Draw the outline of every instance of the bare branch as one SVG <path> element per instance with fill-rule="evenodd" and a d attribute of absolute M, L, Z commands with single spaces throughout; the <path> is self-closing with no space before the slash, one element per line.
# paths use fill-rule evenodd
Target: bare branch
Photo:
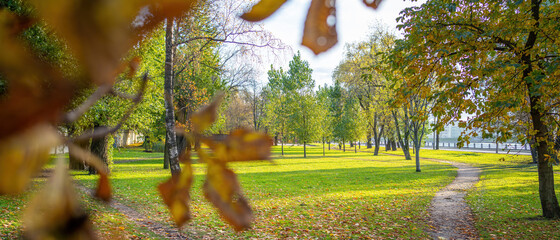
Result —
<path fill-rule="evenodd" d="M 92 131 L 87 131 L 88 133 L 72 138 L 68 139 L 67 142 L 73 142 L 85 140 L 91 138 L 99 138 L 115 132 L 125 123 L 133 112 L 136 107 L 141 101 L 141 100 L 146 88 L 148 79 L 148 73 L 145 73 L 142 79 L 141 86 L 138 92 L 135 96 L 131 97 L 133 104 L 128 110 L 125 115 L 121 118 L 118 124 L 111 128 L 105 127 L 101 127 L 97 128 Z"/>

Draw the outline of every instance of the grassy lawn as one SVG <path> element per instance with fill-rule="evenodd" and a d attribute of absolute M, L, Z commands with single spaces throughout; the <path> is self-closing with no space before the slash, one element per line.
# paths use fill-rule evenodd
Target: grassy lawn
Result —
<path fill-rule="evenodd" d="M 414 163 L 391 156 L 372 157 L 371 154 L 335 151 L 327 151 L 327 156 L 323 158 L 321 147 L 308 147 L 308 158 L 303 158 L 303 147 L 285 147 L 285 157 L 279 156 L 279 148 L 274 148 L 274 161 L 231 164 L 242 183 L 243 188 L 255 211 L 256 222 L 251 230 L 237 234 L 220 220 L 213 207 L 203 199 L 200 188 L 204 179 L 205 165 L 195 164 L 196 177 L 193 192 L 193 214 L 195 219 L 183 229 L 194 238 L 208 237 L 222 239 L 229 238 L 293 238 L 345 239 L 350 238 L 429 238 L 424 232 L 427 228 L 427 208 L 431 199 L 437 190 L 451 182 L 456 173 L 450 165 L 436 163 L 429 163 L 424 166 L 425 171 L 421 174 L 414 173 Z M 172 225 L 168 211 L 155 190 L 157 185 L 168 178 L 170 171 L 162 169 L 162 158 L 123 162 L 115 161 L 111 178 L 117 199 L 156 221 Z M 93 188 L 95 176 L 77 175 L 78 180 Z M 126 154 L 138 154 L 131 151 L 115 152 L 115 159 L 126 158 Z M 150 158 L 158 153 L 143 153 L 142 158 Z"/>
<path fill-rule="evenodd" d="M 76 192 L 79 196 L 84 207 L 89 213 L 94 226 L 101 239 L 159 239 L 160 237 L 151 232 L 148 228 L 141 226 L 137 226 L 125 216 L 114 209 L 92 198 L 88 195 L 76 189 Z M 36 178 L 31 183 L 27 192 L 16 196 L 0 196 L 0 239 L 21 239 L 22 228 L 21 217 L 28 201 L 32 199 L 35 193 L 39 191 L 46 182 L 46 178 Z M 47 164 L 46 168 L 53 168 L 52 162 Z M 59 154 L 60 157 L 68 157 L 61 154 Z"/>
<path fill-rule="evenodd" d="M 434 158 L 467 163 L 482 168 L 481 180 L 474 189 L 469 192 L 467 200 L 476 217 L 476 226 L 482 238 L 517 239 L 560 239 L 560 220 L 549 221 L 541 218 L 542 212 L 539 198 L 537 168 L 536 164 L 528 164 L 532 161 L 530 156 L 523 156 L 486 153 L 477 153 L 456 151 L 430 150 L 421 149 L 420 157 Z M 560 175 L 555 175 L 555 183 L 557 195 L 560 191 Z M 431 162 L 421 160 L 422 168 Z M 390 152 L 394 154 L 402 154 L 402 151 Z M 555 173 L 560 169 L 555 166 Z"/>
<path fill-rule="evenodd" d="M 205 164 L 195 164 L 195 178 L 192 207 L 194 220 L 182 229 L 194 238 L 239 239 L 255 238 L 307 239 L 422 238 L 428 238 L 427 209 L 435 192 L 452 181 L 456 173 L 451 165 L 422 160 L 422 173 L 415 173 L 414 161 L 403 160 L 398 156 L 373 156 L 368 148 L 356 153 L 347 146 L 347 151 L 327 150 L 327 156 L 323 157 L 321 146 L 308 147 L 308 157 L 303 159 L 303 148 L 299 146 L 284 146 L 285 157 L 280 156 L 280 147 L 273 147 L 273 162 L 261 162 L 238 163 L 230 165 L 238 175 L 245 193 L 255 212 L 256 222 L 251 230 L 240 233 L 233 232 L 229 226 L 222 222 L 212 206 L 204 200 L 200 189 L 204 179 Z M 496 154 L 427 150 L 422 149 L 421 156 L 468 163 L 482 168 L 481 181 L 468 193 L 467 201 L 475 213 L 476 225 L 483 239 L 560 239 L 560 221 L 548 221 L 537 217 L 541 215 L 536 167 L 530 163 L 530 156 L 500 155 Z M 168 212 L 156 191 L 156 185 L 169 177 L 169 170 L 162 169 L 163 153 L 145 153 L 139 148 L 124 148 L 119 151 L 115 150 L 111 177 L 116 199 L 142 213 L 152 220 L 173 226 Z M 82 194 L 83 201 L 100 233 L 105 239 L 124 238 L 158 239 L 148 229 L 135 225 L 116 211 Z M 43 183 L 44 179 L 36 179 L 28 194 L 14 197 L 0 196 L 0 239 L 16 238 L 21 230 L 20 216 L 25 202 Z M 73 172 L 74 178 L 89 187 L 94 187 L 97 177 L 86 175 L 82 172 Z M 398 151 L 388 153 L 403 154 Z"/>

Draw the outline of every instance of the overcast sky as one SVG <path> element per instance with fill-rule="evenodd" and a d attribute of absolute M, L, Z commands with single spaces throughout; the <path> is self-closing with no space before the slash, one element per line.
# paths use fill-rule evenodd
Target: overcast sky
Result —
<path fill-rule="evenodd" d="M 313 77 L 317 85 L 332 84 L 332 72 L 342 59 L 344 51 L 344 44 L 349 43 L 358 42 L 366 39 L 369 33 L 369 27 L 373 24 L 379 21 L 386 25 L 398 34 L 396 27 L 397 23 L 395 19 L 399 16 L 400 11 L 407 7 L 420 5 L 423 1 L 383 0 L 377 10 L 365 6 L 361 0 L 340 0 L 336 2 L 337 14 L 337 22 L 338 42 L 333 48 L 326 52 L 316 56 L 308 49 L 300 45 L 303 32 L 303 26 L 311 0 L 291 0 L 286 3 L 275 13 L 263 22 L 265 29 L 271 32 L 286 44 L 291 47 L 294 53 L 300 51 L 303 58 L 309 62 L 313 72 Z M 288 58 L 278 60 L 274 63 L 275 68 L 282 67 L 287 70 L 288 63 L 291 59 L 291 53 Z M 266 71 L 269 69 L 269 65 L 263 67 L 263 72 L 262 81 L 266 81 Z"/>

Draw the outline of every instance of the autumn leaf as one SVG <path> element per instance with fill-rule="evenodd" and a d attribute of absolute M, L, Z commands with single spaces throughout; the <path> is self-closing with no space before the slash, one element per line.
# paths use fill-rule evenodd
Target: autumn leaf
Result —
<path fill-rule="evenodd" d="M 212 103 L 206 106 L 193 114 L 190 119 L 193 126 L 193 130 L 197 133 L 201 133 L 209 127 L 216 121 L 217 117 L 217 110 L 220 105 L 224 96 L 225 95 L 221 94 L 216 97 Z"/>
<path fill-rule="evenodd" d="M 245 129 L 238 129 L 233 131 L 222 141 L 217 140 L 210 138 L 203 138 L 202 142 L 209 146 L 213 151 L 216 159 L 223 162 L 243 161 L 260 160 L 265 160 L 269 159 L 272 145 L 272 139 L 266 134 L 252 131 Z"/>
<path fill-rule="evenodd" d="M 181 173 L 179 176 L 172 177 L 165 182 L 158 185 L 158 190 L 162 197 L 164 202 L 169 208 L 175 222 L 178 227 L 182 226 L 192 218 L 189 205 L 191 200 L 190 197 L 190 190 L 193 180 L 192 167 L 189 162 L 188 164 L 185 164 Z"/>
<path fill-rule="evenodd" d="M 302 45 L 309 47 L 316 55 L 329 49 L 337 43 L 336 20 L 335 0 L 312 0 L 305 23 Z"/>
<path fill-rule="evenodd" d="M 253 22 L 259 21 L 263 20 L 271 15 L 279 9 L 287 0 L 261 0 L 256 4 L 252 7 L 250 11 L 245 13 L 241 16 L 242 19 Z"/>
<path fill-rule="evenodd" d="M 377 9 L 379 5 L 382 1 L 383 0 L 363 0 L 363 3 L 369 7 L 374 8 L 372 9 Z"/>
<path fill-rule="evenodd" d="M 0 73 L 7 84 L 7 92 L 0 100 L 0 118 L 2 122 L 0 126 L 0 139 L 16 134 L 23 130 L 44 122 L 56 122 L 64 107 L 70 100 L 74 91 L 74 84 L 64 79 L 59 71 L 54 69 L 36 56 L 29 52 L 29 47 L 22 43 L 19 34 L 33 22 L 33 20 L 17 16 L 4 10 L 0 10 L 0 53 Z"/>
<path fill-rule="evenodd" d="M 46 239 L 96 239 L 92 226 L 87 214 L 80 205 L 73 190 L 73 185 L 69 176 L 63 159 L 58 159 L 54 173 L 48 181 L 46 185 L 33 199 L 28 206 L 23 215 L 24 235 L 26 239 L 35 239 L 39 240 Z"/>
<path fill-rule="evenodd" d="M 108 178 L 108 171 L 107 167 L 99 157 L 95 155 L 88 151 L 87 151 L 72 143 L 68 143 L 68 147 L 69 149 L 75 157 L 83 161 L 83 162 L 91 167 L 95 168 L 100 177 L 99 176 L 98 185 L 95 191 L 94 196 L 106 202 L 110 201 L 112 195 L 112 191 L 110 186 L 110 182 Z"/>
<path fill-rule="evenodd" d="M 215 207 L 218 208 L 220 215 L 237 231 L 245 230 L 250 227 L 251 222 L 253 219 L 253 214 L 247 200 L 243 196 L 241 192 L 238 180 L 234 172 L 226 168 L 224 164 L 213 162 L 208 162 L 208 169 L 207 178 L 203 186 L 204 193 L 207 200 L 214 204 Z"/>
<path fill-rule="evenodd" d="M 179 16 L 192 6 L 195 0 L 159 0 L 143 1 L 109 0 L 92 1 L 86 0 L 58 0 L 55 5 L 52 1 L 31 0 L 40 16 L 49 26 L 53 28 L 65 39 L 79 61 L 90 80 L 98 85 L 114 82 L 116 75 L 125 67 L 121 63 L 122 59 L 133 45 L 137 43 L 143 36 L 141 36 L 167 18 Z"/>
<path fill-rule="evenodd" d="M 31 178 L 36 176 L 43 166 L 49 159 L 49 153 L 51 149 L 61 143 L 61 138 L 52 126 L 45 124 L 40 124 L 21 133 L 5 139 L 0 140 L 0 194 L 16 194 L 24 191 Z"/>

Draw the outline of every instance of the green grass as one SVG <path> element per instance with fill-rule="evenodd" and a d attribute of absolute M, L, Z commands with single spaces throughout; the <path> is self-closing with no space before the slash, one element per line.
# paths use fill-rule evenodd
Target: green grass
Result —
<path fill-rule="evenodd" d="M 532 161 L 530 156 L 483 153 L 474 153 L 457 151 L 429 150 L 422 149 L 419 153 L 421 157 L 441 159 L 471 164 L 482 169 L 479 183 L 468 193 L 467 200 L 472 209 L 476 219 L 476 226 L 482 238 L 519 239 L 560 239 L 560 220 L 546 220 L 541 217 L 542 213 L 538 191 L 537 165 L 529 163 Z M 555 175 L 555 192 L 560 193 L 560 175 Z M 422 165 L 430 162 L 421 160 Z M 403 154 L 400 151 L 388 153 Z M 556 173 L 559 166 L 555 166 Z"/>
<path fill-rule="evenodd" d="M 158 239 L 161 238 L 145 227 L 136 225 L 125 216 L 114 209 L 94 199 L 82 192 L 77 190 L 77 194 L 82 204 L 90 216 L 94 226 L 101 239 Z M 21 218 L 26 207 L 27 202 L 33 198 L 35 193 L 40 191 L 41 187 L 46 183 L 46 179 L 42 178 L 36 178 L 30 184 L 29 188 L 25 193 L 13 196 L 0 196 L 0 239 L 21 239 L 22 229 L 22 225 Z"/>
<path fill-rule="evenodd" d="M 273 147 L 273 162 L 253 162 L 230 164 L 241 180 L 242 187 L 254 210 L 256 220 L 252 230 L 236 233 L 220 219 L 213 207 L 203 199 L 200 187 L 204 180 L 205 164 L 194 164 L 195 174 L 192 208 L 194 220 L 182 229 L 193 238 L 236 239 L 288 238 L 349 239 L 430 238 L 425 232 L 429 227 L 427 208 L 435 192 L 452 181 L 456 173 L 451 165 L 422 160 L 422 173 L 415 173 L 414 161 L 403 160 L 400 156 L 372 156 L 371 152 L 355 152 L 347 146 L 347 151 L 327 150 L 327 156 L 323 158 L 321 146 L 308 147 L 308 158 L 303 158 L 302 146 L 284 146 L 285 157 L 280 156 L 280 147 Z M 467 200 L 475 215 L 475 224 L 482 238 L 515 239 L 560 239 L 560 221 L 542 220 L 541 216 L 536 168 L 530 161 L 530 157 L 494 154 L 427 150 L 423 149 L 420 156 L 468 163 L 482 168 L 481 181 L 468 193 Z M 163 153 L 144 153 L 141 148 L 124 148 L 115 152 L 111 177 L 116 199 L 142 213 L 150 220 L 173 226 L 167 209 L 162 202 L 156 190 L 156 185 L 169 177 L 169 170 L 162 169 Z M 132 238 L 136 235 L 143 239 L 157 238 L 145 228 L 136 226 L 117 211 L 82 195 L 86 207 L 92 214 L 92 218 L 102 236 L 108 239 L 119 237 Z M 29 193 L 14 197 L 0 197 L 0 237 L 9 239 L 17 237 L 21 228 L 19 218 L 25 202 L 42 183 L 36 181 L 30 189 Z M 75 178 L 88 187 L 94 187 L 97 177 L 74 171 Z M 360 151 L 372 151 L 363 147 Z M 402 154 L 399 150 L 391 153 Z"/>
<path fill-rule="evenodd" d="M 195 179 L 192 204 L 194 220 L 183 229 L 197 239 L 206 236 L 220 239 L 229 238 L 319 238 L 323 239 L 420 237 L 428 238 L 425 232 L 427 228 L 427 208 L 435 192 L 452 181 L 455 172 L 451 166 L 438 163 L 425 164 L 425 170 L 422 174 L 414 173 L 414 166 L 411 161 L 404 161 L 392 156 L 371 157 L 372 154 L 347 152 L 332 150 L 324 158 L 320 147 L 309 147 L 308 158 L 303 158 L 302 147 L 285 147 L 285 157 L 279 156 L 279 148 L 274 147 L 274 162 L 256 162 L 232 164 L 232 168 L 238 175 L 245 193 L 254 208 L 256 220 L 252 230 L 240 233 L 234 233 L 229 226 L 222 222 L 211 205 L 203 199 L 200 188 L 204 179 L 205 164 L 195 164 Z M 129 162 L 115 163 L 111 177 L 117 199 L 142 213 L 152 220 L 172 225 L 168 212 L 155 190 L 157 184 L 169 178 L 169 170 L 162 170 L 162 158 Z M 77 178 L 88 186 L 93 187 L 96 177 L 79 174 Z"/>

